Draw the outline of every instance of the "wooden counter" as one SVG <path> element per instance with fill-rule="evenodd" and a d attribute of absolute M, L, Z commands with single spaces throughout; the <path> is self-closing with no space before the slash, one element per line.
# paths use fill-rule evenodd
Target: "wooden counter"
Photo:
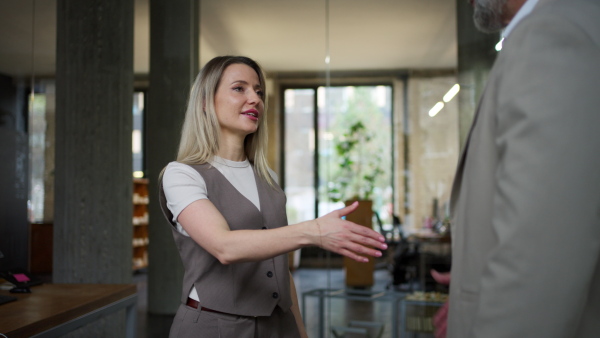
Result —
<path fill-rule="evenodd" d="M 19 300 L 0 305 L 0 332 L 10 338 L 27 337 L 57 337 L 87 324 L 101 317 L 127 307 L 127 337 L 135 337 L 135 319 L 137 295 L 135 284 L 46 284 L 33 287 L 30 294 L 13 294 L 3 290 L 0 294 L 15 296 Z"/>

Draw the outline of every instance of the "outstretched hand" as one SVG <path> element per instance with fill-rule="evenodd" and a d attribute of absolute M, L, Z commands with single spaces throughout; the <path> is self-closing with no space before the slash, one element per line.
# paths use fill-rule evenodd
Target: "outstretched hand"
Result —
<path fill-rule="evenodd" d="M 445 338 L 447 331 L 447 319 L 448 315 L 449 301 L 446 301 L 442 307 L 435 314 L 433 319 L 433 323 L 435 328 L 434 333 L 436 338 Z M 451 276 L 450 272 L 446 273 L 441 273 L 433 269 L 430 271 L 433 278 L 439 283 L 445 285 L 450 285 Z"/>
<path fill-rule="evenodd" d="M 364 226 L 356 224 L 352 222 L 341 219 L 343 217 L 355 211 L 358 206 L 358 201 L 344 208 L 336 210 L 315 220 L 320 236 L 315 243 L 325 249 L 345 256 L 360 262 L 368 262 L 368 258 L 363 256 L 380 257 L 382 254 L 380 250 L 388 249 L 384 237 L 375 231 Z"/>

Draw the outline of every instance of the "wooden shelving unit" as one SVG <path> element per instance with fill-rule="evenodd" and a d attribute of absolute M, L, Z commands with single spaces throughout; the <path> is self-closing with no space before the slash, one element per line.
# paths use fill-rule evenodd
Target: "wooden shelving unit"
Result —
<path fill-rule="evenodd" d="M 148 204 L 149 200 L 148 185 L 148 179 L 138 178 L 134 178 L 133 185 L 133 237 L 132 241 L 133 249 L 133 269 L 136 270 L 144 268 L 148 266 L 148 245 L 149 241 L 148 236 Z"/>

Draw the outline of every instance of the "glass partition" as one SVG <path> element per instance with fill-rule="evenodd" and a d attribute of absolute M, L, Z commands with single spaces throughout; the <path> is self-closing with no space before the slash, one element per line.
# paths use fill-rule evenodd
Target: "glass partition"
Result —
<path fill-rule="evenodd" d="M 459 154 L 458 107 L 453 97 L 459 89 L 454 71 L 424 70 L 413 72 L 382 71 L 372 75 L 347 75 L 330 71 L 338 59 L 330 58 L 328 44 L 324 49 L 324 76 L 309 76 L 286 80 L 284 75 L 277 75 L 281 88 L 282 114 L 281 125 L 283 145 L 281 157 L 285 191 L 288 198 L 288 217 L 291 224 L 318 217 L 344 206 L 345 201 L 358 198 L 372 200 L 371 226 L 385 236 L 390 249 L 370 265 L 350 262 L 339 255 L 316 248 L 302 248 L 297 269 L 293 272 L 308 337 L 374 336 L 401 337 L 410 333 L 425 337 L 431 336 L 433 328 L 431 318 L 444 299 L 442 295 L 430 292 L 439 290 L 427 272 L 432 266 L 442 270 L 449 267 L 449 242 L 435 242 L 443 237 L 441 224 L 447 225 L 448 203 L 453 176 Z M 353 279 L 366 277 L 370 282 L 356 285 Z M 420 236 L 430 236 L 431 243 L 424 242 Z M 328 2 L 323 13 L 327 16 Z"/>

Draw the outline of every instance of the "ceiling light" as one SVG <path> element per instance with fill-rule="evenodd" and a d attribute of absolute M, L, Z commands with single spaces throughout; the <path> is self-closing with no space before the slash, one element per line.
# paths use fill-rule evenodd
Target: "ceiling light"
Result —
<path fill-rule="evenodd" d="M 460 88 L 460 86 L 459 84 L 455 84 L 443 97 L 443 101 L 447 103 L 448 102 L 453 99 L 455 95 L 459 92 Z"/>
<path fill-rule="evenodd" d="M 432 117 L 433 117 L 437 114 L 438 114 L 440 110 L 444 107 L 444 103 L 442 102 L 437 102 L 431 109 L 429 112 L 429 116 Z"/>

